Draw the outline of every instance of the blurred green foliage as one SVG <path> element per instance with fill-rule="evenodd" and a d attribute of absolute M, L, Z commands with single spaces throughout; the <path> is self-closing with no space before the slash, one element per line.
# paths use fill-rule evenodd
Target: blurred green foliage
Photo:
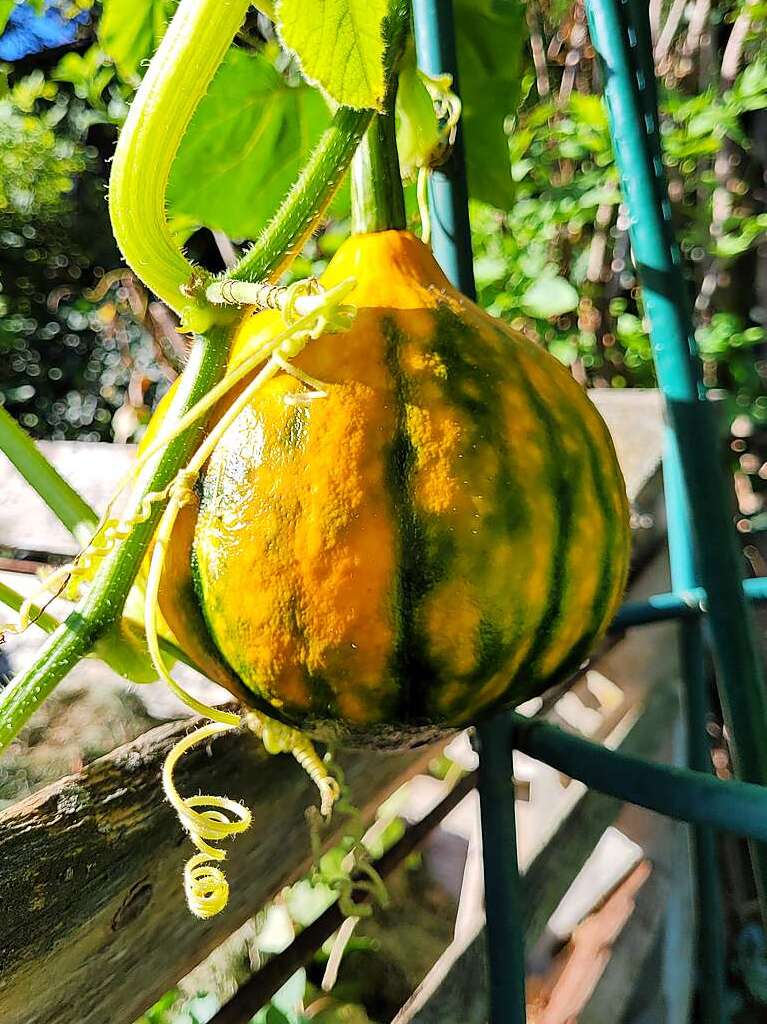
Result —
<path fill-rule="evenodd" d="M 109 440 L 116 434 L 129 439 L 138 424 L 135 406 L 146 408 L 158 383 L 167 380 L 152 335 L 145 326 L 146 297 L 135 283 L 118 278 L 108 288 L 106 274 L 121 263 L 113 241 L 105 204 L 106 159 L 116 123 L 124 114 L 125 102 L 111 70 L 102 75 L 91 57 L 69 52 L 47 75 L 39 68 L 15 79 L 0 100 L 0 398 L 15 417 L 34 435 L 56 439 Z"/>
<path fill-rule="evenodd" d="M 590 382 L 618 386 L 651 386 L 654 380 L 648 334 L 627 242 L 627 222 L 620 215 L 621 200 L 604 103 L 600 96 L 572 93 L 565 104 L 531 100 L 532 76 L 527 81 L 527 101 L 510 132 L 511 166 L 516 188 L 514 202 L 507 212 L 476 204 L 472 208 L 477 280 L 481 304 L 524 329 L 531 321 L 546 346 L 568 365 L 578 361 Z M 664 151 L 676 198 L 673 207 L 681 247 L 688 258 L 691 300 L 695 300 L 695 265 L 714 257 L 732 259 L 758 244 L 767 226 L 767 215 L 733 208 L 719 237 L 710 236 L 716 178 L 703 170 L 700 163 L 718 152 L 725 137 L 748 145 L 739 122 L 746 110 L 767 108 L 767 63 L 758 62 L 744 70 L 732 88 L 718 101 L 709 91 L 690 100 L 664 95 Z M 717 360 L 725 363 L 729 352 L 764 340 L 763 328 L 749 327 L 745 316 L 732 313 L 702 324 L 697 335 L 704 359 L 713 357 L 711 337 L 718 337 Z M 619 294 L 609 299 L 608 283 Z"/>

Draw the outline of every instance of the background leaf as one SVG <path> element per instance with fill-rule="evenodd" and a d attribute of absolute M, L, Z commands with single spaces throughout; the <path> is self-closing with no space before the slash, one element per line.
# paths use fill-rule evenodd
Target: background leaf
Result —
<path fill-rule="evenodd" d="M 312 147 L 331 119 L 322 95 L 304 85 L 292 88 L 264 55 L 232 49 L 196 111 L 172 169 L 168 194 L 169 211 L 175 228 L 187 236 L 198 225 L 223 231 L 235 239 L 254 238 L 266 223 L 293 182 Z"/>
<path fill-rule="evenodd" d="M 515 110 L 520 96 L 520 86 L 527 34 L 522 3 L 518 0 L 458 0 L 455 7 L 456 33 L 469 190 L 472 197 L 502 208 L 509 206 L 514 195 L 510 170 L 508 141 L 504 128 L 504 118 Z"/>
<path fill-rule="evenodd" d="M 548 318 L 562 315 L 577 308 L 579 301 L 578 291 L 562 276 L 545 276 L 526 290 L 521 301 L 525 311 L 534 316 Z"/>
<path fill-rule="evenodd" d="M 159 44 L 174 6 L 169 0 L 103 0 L 103 9 L 98 30 L 99 41 L 104 50 L 114 62 L 121 76 L 127 80 L 138 76 L 142 62 L 150 58 Z"/>
<path fill-rule="evenodd" d="M 314 0 L 313 4 L 302 0 L 280 0 L 277 10 L 279 32 L 284 45 L 296 55 L 304 75 L 310 83 L 318 85 L 337 103 L 357 108 L 381 108 L 385 88 L 383 20 L 389 10 L 387 0 Z"/>

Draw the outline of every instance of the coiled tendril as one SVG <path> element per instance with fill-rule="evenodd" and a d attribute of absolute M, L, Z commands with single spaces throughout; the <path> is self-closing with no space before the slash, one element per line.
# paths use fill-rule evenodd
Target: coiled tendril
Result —
<path fill-rule="evenodd" d="M 206 918 L 218 913 L 226 906 L 229 894 L 228 882 L 220 865 L 227 855 L 216 843 L 247 830 L 251 822 L 251 812 L 241 804 L 225 797 L 205 795 L 182 798 L 175 787 L 173 774 L 179 758 L 190 748 L 214 735 L 240 727 L 243 722 L 262 739 L 265 749 L 271 753 L 290 752 L 318 787 L 321 799 L 321 814 L 328 816 L 339 793 L 337 784 L 307 738 L 298 731 L 254 711 L 249 712 L 242 721 L 237 715 L 203 704 L 184 691 L 172 677 L 160 648 L 157 627 L 158 600 L 166 553 L 179 512 L 193 498 L 193 489 L 199 474 L 226 430 L 268 380 L 281 371 L 295 372 L 288 360 L 298 355 L 307 343 L 327 330 L 341 331 L 350 325 L 354 310 L 341 304 L 354 282 L 347 282 L 321 295 L 313 310 L 302 317 L 283 309 L 284 318 L 294 317 L 283 334 L 278 336 L 262 368 L 213 428 L 173 483 L 168 502 L 156 532 L 146 588 L 145 611 L 145 629 L 148 649 L 155 669 L 176 695 L 197 712 L 214 720 L 178 742 L 167 757 L 163 771 L 163 787 L 198 851 L 184 867 L 184 887 L 189 908 L 196 916 Z"/>
<path fill-rule="evenodd" d="M 174 771 L 179 760 L 187 751 L 214 736 L 232 730 L 235 726 L 219 722 L 212 722 L 187 735 L 174 746 L 166 758 L 162 775 L 165 794 L 199 852 L 188 860 L 184 868 L 184 888 L 188 906 L 194 915 L 205 920 L 216 915 L 227 905 L 229 886 L 224 873 L 217 864 L 226 859 L 226 853 L 216 843 L 247 830 L 252 822 L 251 811 L 241 803 L 225 797 L 200 795 L 183 798 L 177 790 L 174 779 Z"/>

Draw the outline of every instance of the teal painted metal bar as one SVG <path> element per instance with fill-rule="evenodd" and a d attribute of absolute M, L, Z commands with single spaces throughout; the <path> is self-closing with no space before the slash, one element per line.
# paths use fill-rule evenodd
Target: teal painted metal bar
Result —
<path fill-rule="evenodd" d="M 708 825 L 691 825 L 694 895 L 696 908 L 695 933 L 697 975 L 699 994 L 699 1016 L 702 1024 L 726 1024 L 728 1017 L 726 1002 L 726 948 L 720 872 L 716 835 Z M 713 767 L 706 728 L 709 706 L 702 621 L 698 618 L 679 622 L 680 661 L 683 682 L 682 695 L 686 726 L 686 761 L 689 768 L 712 775 Z M 688 501 L 675 434 L 667 430 L 664 475 L 668 539 L 672 584 L 679 590 L 694 589 L 698 582 L 695 551 L 689 526 Z"/>
<path fill-rule="evenodd" d="M 626 603 L 619 610 L 610 627 L 611 632 L 618 632 L 633 627 L 676 619 L 694 619 L 706 614 L 707 609 L 706 592 L 701 586 L 689 588 L 673 592 L 655 594 L 644 601 Z M 757 603 L 767 601 L 767 578 L 760 577 L 746 580 L 742 583 L 746 600 Z"/>
<path fill-rule="evenodd" d="M 492 1022 L 514 1024 L 525 1020 L 523 951 L 519 919 L 520 896 L 510 758 L 513 720 L 518 747 L 603 792 L 695 824 L 695 846 L 699 875 L 702 974 L 701 981 L 706 1022 L 717 1024 L 724 1019 L 722 919 L 712 827 L 725 828 L 761 841 L 767 840 L 767 792 L 758 785 L 719 781 L 710 774 L 704 727 L 706 717 L 702 615 L 707 613 L 716 648 L 721 692 L 739 774 L 757 783 L 767 782 L 767 753 L 760 740 L 767 732 L 767 705 L 747 614 L 747 601 L 767 598 L 767 580 L 742 581 L 713 414 L 704 397 L 680 258 L 670 227 L 670 211 L 659 146 L 657 103 L 647 13 L 640 0 L 589 0 L 588 11 L 594 45 L 602 60 L 612 134 L 631 224 L 632 247 L 642 283 L 660 385 L 666 396 L 670 422 L 670 451 L 666 464 L 673 591 L 621 609 L 613 629 L 679 617 L 686 692 L 690 768 L 647 764 L 568 735 L 552 727 L 513 716 L 506 722 L 501 716 L 478 727 L 481 754 L 480 789 L 485 857 Z M 430 188 L 434 252 L 453 282 L 471 297 L 474 289 L 463 155 L 460 141 L 448 164 L 432 177 Z M 413 0 L 419 65 L 430 74 L 456 73 L 451 0 Z M 763 848 L 751 846 L 760 897 L 767 891 L 767 861 Z"/>
<path fill-rule="evenodd" d="M 516 843 L 515 798 L 512 765 L 513 727 L 510 718 L 504 715 L 489 720 L 478 727 L 477 733 L 479 752 L 479 791 L 485 872 L 485 909 L 487 925 L 490 990 L 490 1024 L 515 1024 L 526 1020 L 524 951 L 521 923 L 523 919 L 521 885 L 517 866 Z M 504 870 L 506 860 L 513 866 L 513 870 Z"/>
<path fill-rule="evenodd" d="M 763 842 L 767 842 L 767 789 L 754 784 L 719 779 L 706 772 L 698 772 L 688 768 L 651 763 L 604 747 L 543 722 L 512 714 L 514 743 L 516 748 L 603 793 L 676 819 L 709 826 Z"/>
<path fill-rule="evenodd" d="M 645 601 L 626 603 L 619 610 L 610 626 L 610 632 L 619 632 L 632 627 L 679 619 L 696 619 L 704 614 L 705 592 L 701 586 L 692 590 L 678 593 L 674 592 L 656 594 Z"/>
<path fill-rule="evenodd" d="M 490 1024 L 522 1024 L 526 1021 L 524 953 L 520 910 L 521 890 L 516 852 L 514 793 L 511 762 L 509 757 L 510 725 L 507 719 L 499 717 L 479 725 L 477 734 L 480 750 L 480 776 L 479 780 L 490 986 Z M 476 294 L 474 276 L 462 131 L 459 125 L 454 147 L 446 163 L 430 175 L 429 197 L 432 226 L 432 246 L 435 256 L 452 283 L 473 300 Z M 449 73 L 453 76 L 453 90 L 460 96 L 454 29 L 452 0 L 413 0 L 414 31 L 419 67 L 430 75 Z"/>
<path fill-rule="evenodd" d="M 708 825 L 691 824 L 693 892 L 696 910 L 693 963 L 697 965 L 700 1024 L 725 1024 L 729 1016 L 726 1004 L 726 948 L 720 874 L 716 834 Z M 714 774 L 706 726 L 709 709 L 703 626 L 700 618 L 682 620 L 678 626 L 680 663 L 682 674 L 682 704 L 686 727 L 685 759 L 688 767 L 699 772 Z M 677 434 L 673 427 L 667 428 L 664 458 L 664 485 L 671 580 L 675 592 L 689 592 L 700 585 L 697 554 L 691 527 L 690 499 Z M 648 12 L 634 0 L 628 0 L 626 7 L 626 42 L 631 46 L 634 32 L 633 64 L 635 81 L 644 117 L 640 130 L 659 156 L 658 115 L 653 49 Z M 655 323 L 651 327 L 656 351 L 663 343 Z M 670 229 L 666 237 L 656 240 L 660 247 L 674 245 Z M 656 163 L 655 168 L 666 196 L 662 167 Z M 688 310 L 689 332 L 693 329 Z M 687 359 L 695 358 L 691 351 Z"/>
<path fill-rule="evenodd" d="M 445 163 L 431 173 L 429 183 L 429 202 L 432 221 L 432 248 L 447 277 L 468 297 L 474 299 L 476 295 L 470 229 L 462 126 L 460 121 L 451 153 Z M 453 91 L 460 96 L 452 0 L 413 0 L 414 32 L 418 64 L 423 71 L 431 75 L 450 73 L 453 77 Z"/>
<path fill-rule="evenodd" d="M 629 216 L 633 256 L 642 284 L 659 384 L 665 394 L 670 427 L 674 431 L 687 496 L 701 582 L 708 596 L 708 621 L 716 655 L 719 692 L 731 740 L 736 772 L 741 779 L 760 784 L 767 784 L 767 703 L 761 668 L 754 641 L 749 609 L 743 593 L 741 566 L 731 516 L 731 491 L 720 456 L 719 441 L 712 405 L 705 400 L 681 258 L 671 230 L 671 213 L 661 156 L 655 80 L 642 69 L 637 50 L 648 45 L 649 31 L 647 7 L 641 0 L 588 0 L 587 7 L 593 45 L 601 60 L 615 154 Z M 764 846 L 751 844 L 751 856 L 763 917 L 767 921 L 767 852 Z"/>

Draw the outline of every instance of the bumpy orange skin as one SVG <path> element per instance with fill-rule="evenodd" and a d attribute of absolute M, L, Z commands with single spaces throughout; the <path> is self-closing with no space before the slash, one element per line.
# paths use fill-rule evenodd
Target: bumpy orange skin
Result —
<path fill-rule="evenodd" d="M 490 317 L 451 287 L 426 247 L 408 232 L 389 231 L 350 238 L 331 261 L 322 281 L 329 286 L 354 276 L 357 316 L 351 331 L 310 342 L 295 365 L 325 383 L 326 398 L 304 399 L 304 384 L 284 373 L 270 381 L 229 428 L 206 467 L 192 539 L 189 520 L 179 529 L 178 554 L 161 605 L 180 643 L 201 645 L 253 693 L 268 702 L 277 714 L 320 737 L 396 746 L 472 721 L 498 705 L 519 703 L 573 672 L 610 622 L 625 586 L 629 552 L 628 512 L 624 485 L 607 430 L 582 390 L 554 358 L 506 325 Z M 233 347 L 232 363 L 239 362 L 261 338 L 283 330 L 282 315 L 269 311 L 246 318 Z M 189 578 L 184 572 L 190 551 L 199 608 L 191 609 Z M 200 608 L 210 635 L 201 639 Z"/>

